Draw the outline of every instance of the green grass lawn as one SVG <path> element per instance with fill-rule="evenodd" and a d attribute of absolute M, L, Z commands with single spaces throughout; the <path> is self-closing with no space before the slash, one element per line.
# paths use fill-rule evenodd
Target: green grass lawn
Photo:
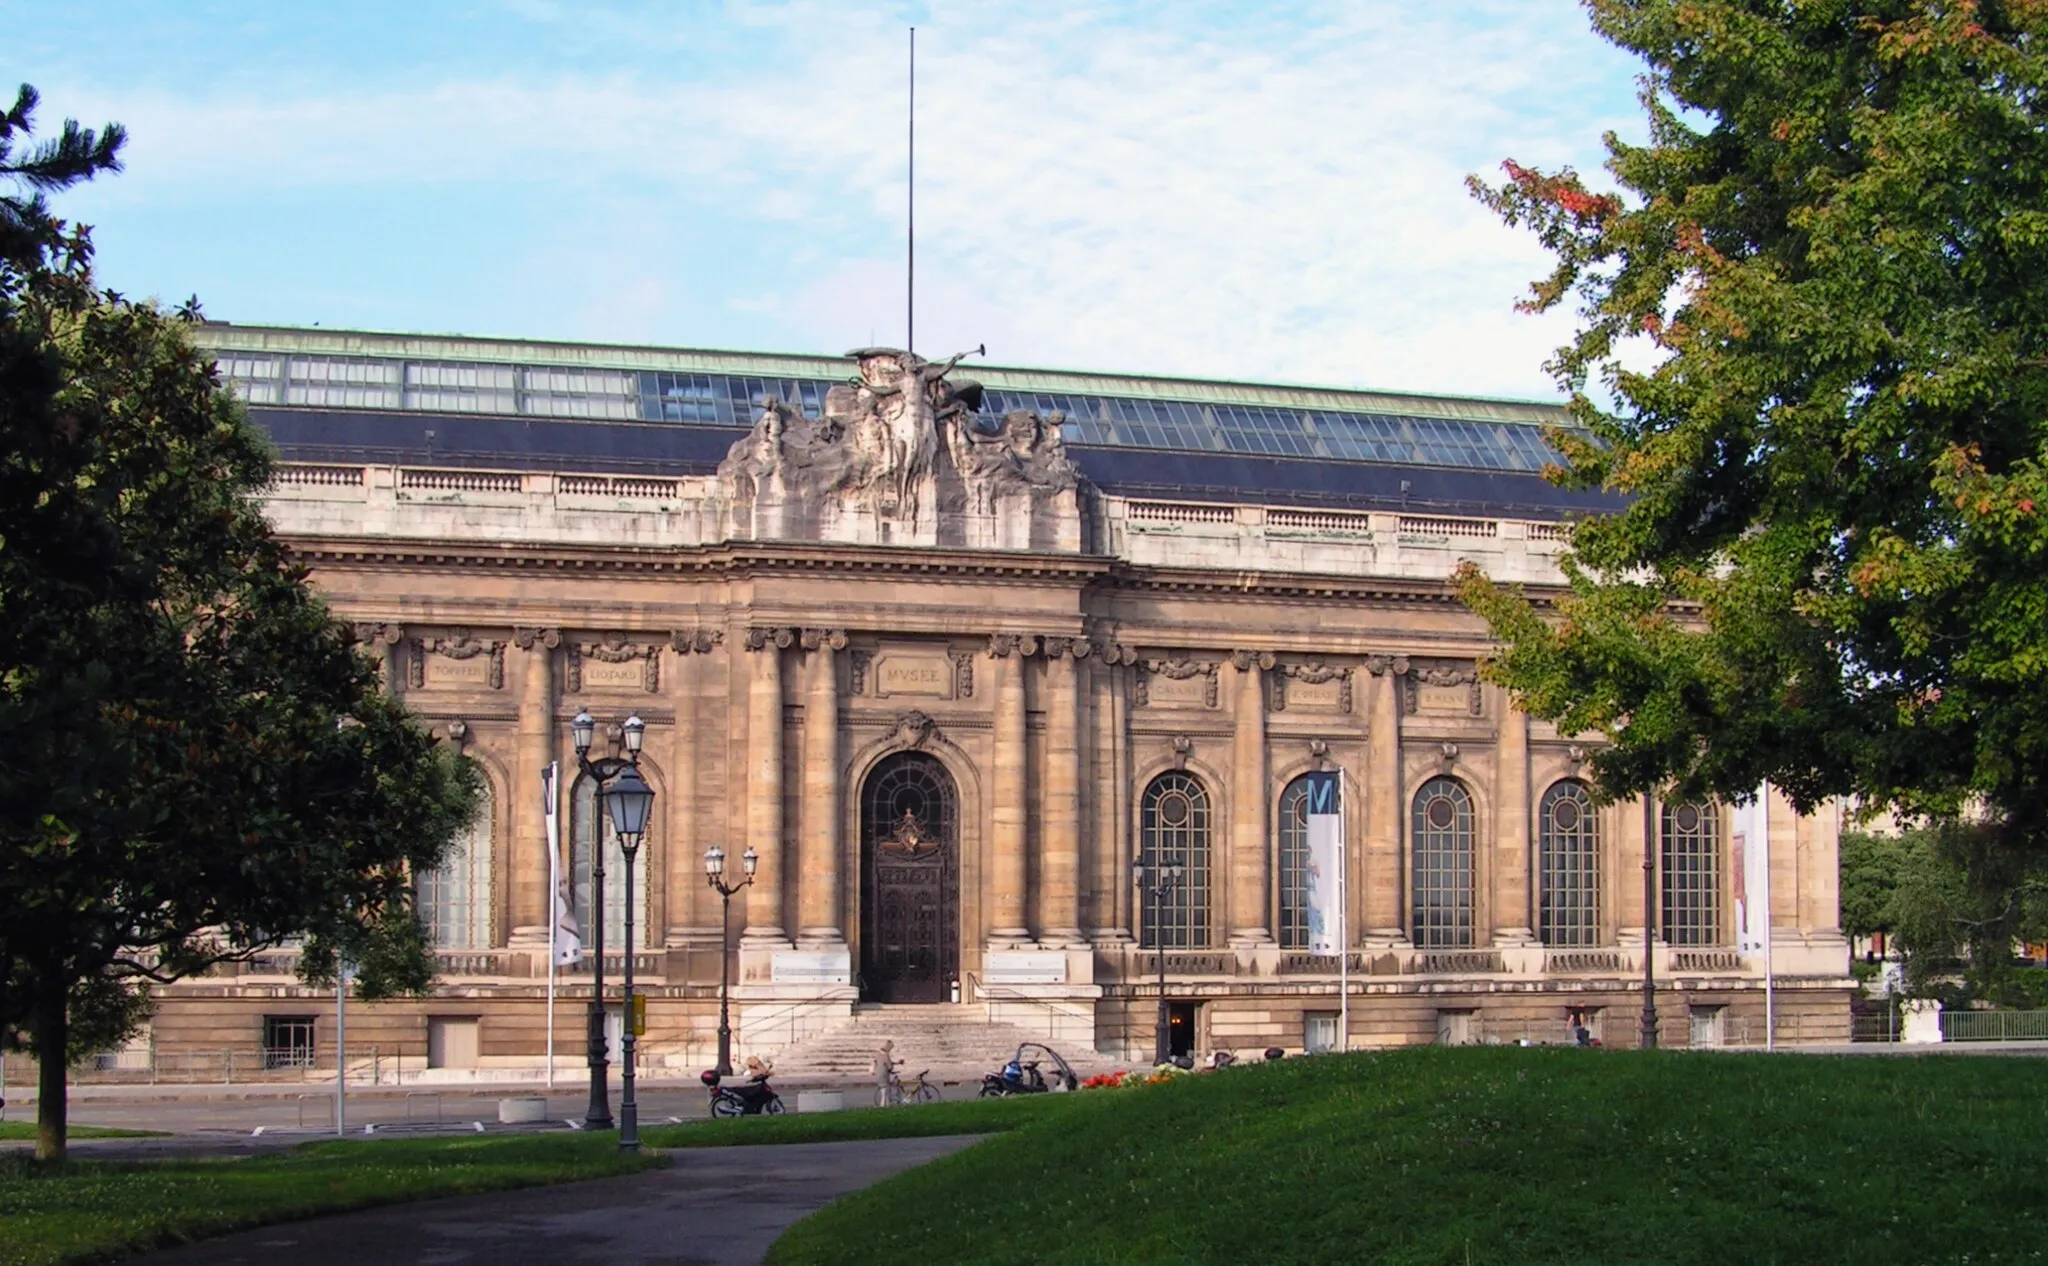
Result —
<path fill-rule="evenodd" d="M 1870 1058 L 1503 1048 L 1419 1049 L 1245 1067 L 1141 1089 L 1085 1092 L 998 1137 L 845 1198 L 795 1226 L 775 1245 L 770 1262 L 1126 1263 L 1809 1262 L 2034 1261 L 2048 1255 L 2048 1063 L 2034 1059 Z"/>
<path fill-rule="evenodd" d="M 314 1142 L 277 1154 L 241 1159 L 123 1163 L 76 1160 L 60 1167 L 41 1167 L 21 1156 L 0 1157 L 0 1266 L 27 1266 L 95 1260 L 267 1223 L 382 1204 L 618 1175 L 666 1163 L 660 1155 L 621 1156 L 614 1136 L 557 1135 Z"/>
<path fill-rule="evenodd" d="M 813 1143 L 908 1137 L 1000 1133 L 1088 1108 L 1097 1098 L 1075 1094 L 1046 1094 L 1005 1099 L 955 1101 L 887 1108 L 865 1108 L 824 1113 L 715 1119 L 642 1129 L 642 1137 L 649 1145 L 665 1148 L 713 1147 L 760 1144 Z"/>
<path fill-rule="evenodd" d="M 67 1132 L 70 1139 L 160 1137 L 162 1132 L 76 1125 L 70 1125 Z M 0 1141 L 33 1140 L 36 1136 L 36 1127 L 33 1121 L 0 1121 Z"/>

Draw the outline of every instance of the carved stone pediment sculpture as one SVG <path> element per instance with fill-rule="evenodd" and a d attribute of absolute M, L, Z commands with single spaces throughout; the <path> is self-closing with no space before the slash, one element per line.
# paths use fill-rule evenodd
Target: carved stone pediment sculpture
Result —
<path fill-rule="evenodd" d="M 995 423 L 983 419 L 980 384 L 947 380 L 961 355 L 936 364 L 907 351 L 870 347 L 849 353 L 859 372 L 827 393 L 817 418 L 776 398 L 767 399 L 750 435 L 734 443 L 718 470 L 730 536 L 739 539 L 779 539 L 1043 549 L 1079 549 L 1078 471 L 1063 449 L 1059 417 L 1014 410 Z"/>

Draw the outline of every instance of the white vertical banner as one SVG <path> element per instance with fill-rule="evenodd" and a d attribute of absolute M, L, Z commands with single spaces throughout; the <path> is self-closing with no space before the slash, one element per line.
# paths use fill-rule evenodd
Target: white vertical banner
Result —
<path fill-rule="evenodd" d="M 1731 880 L 1735 902 L 1737 949 L 1744 955 L 1761 954 L 1767 946 L 1769 934 L 1768 826 L 1766 804 L 1769 788 L 1766 784 L 1749 803 L 1732 807 L 1730 813 Z"/>
<path fill-rule="evenodd" d="M 1340 955 L 1344 953 L 1344 849 L 1339 782 L 1340 774 L 1335 771 L 1314 771 L 1303 776 L 1306 783 L 1306 818 L 1307 858 L 1305 886 L 1308 949 L 1317 955 Z"/>
<path fill-rule="evenodd" d="M 582 953 L 582 940 L 569 889 L 570 880 L 562 865 L 558 805 L 559 763 L 551 762 L 544 774 L 544 803 L 552 910 L 552 960 L 555 966 L 571 966 L 578 962 Z"/>

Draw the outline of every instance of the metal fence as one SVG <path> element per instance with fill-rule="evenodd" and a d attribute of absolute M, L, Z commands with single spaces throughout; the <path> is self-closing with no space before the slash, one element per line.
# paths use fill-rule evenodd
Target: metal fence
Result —
<path fill-rule="evenodd" d="M 92 1055 L 73 1067 L 68 1078 L 75 1084 L 118 1084 L 201 1083 L 230 1084 L 334 1082 L 334 1056 L 331 1050 L 315 1052 L 301 1047 L 168 1051 L 129 1049 Z M 410 1053 L 385 1051 L 375 1045 L 349 1048 L 348 1082 L 363 1085 L 396 1085 L 417 1077 L 426 1064 L 426 1055 L 417 1049 Z M 22 1061 L 23 1080 L 33 1079 L 33 1061 Z M 20 1074 L 17 1064 L 9 1062 L 6 1080 L 15 1081 Z"/>
<path fill-rule="evenodd" d="M 1940 1018 L 1943 1040 L 1948 1042 L 2048 1040 L 2048 1011 L 1985 1011 L 1959 1010 L 1944 1011 Z"/>

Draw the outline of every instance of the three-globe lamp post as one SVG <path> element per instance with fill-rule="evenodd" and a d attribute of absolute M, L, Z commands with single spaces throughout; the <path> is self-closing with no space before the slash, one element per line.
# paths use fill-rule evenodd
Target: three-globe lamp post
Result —
<path fill-rule="evenodd" d="M 730 968 L 730 908 L 732 895 L 752 883 L 758 866 L 758 855 L 750 846 L 741 857 L 744 876 L 738 883 L 728 884 L 723 878 L 725 867 L 725 853 L 716 844 L 706 850 L 704 862 L 708 884 L 722 897 L 722 912 L 720 1012 L 716 1071 L 722 1077 L 731 1075 L 731 1033 L 729 1019 Z"/>
<path fill-rule="evenodd" d="M 582 772 L 596 784 L 603 809 L 619 842 L 625 864 L 624 887 L 624 1006 L 621 1029 L 622 1083 L 619 1147 L 632 1152 L 639 1148 L 635 1086 L 634 936 L 635 932 L 633 868 L 650 819 L 655 794 L 636 769 L 644 741 L 645 723 L 634 714 L 621 725 L 625 757 L 589 757 L 595 730 L 595 721 L 585 709 L 571 721 L 575 752 Z M 604 997 L 604 852 L 601 826 L 593 822 L 596 837 L 592 842 L 592 913 L 594 988 L 588 1019 L 588 1060 L 590 1072 L 590 1102 L 584 1123 L 591 1128 L 612 1127 L 606 1078 L 607 1052 Z"/>
<path fill-rule="evenodd" d="M 1149 867 L 1142 861 L 1132 864 L 1133 885 L 1142 893 L 1149 893 L 1152 899 L 1152 912 L 1148 924 L 1157 966 L 1159 990 L 1155 1045 L 1155 1066 L 1167 1063 L 1171 1057 L 1170 1018 L 1166 987 L 1166 951 L 1164 931 L 1164 903 L 1166 895 L 1180 884 L 1185 874 L 1184 867 L 1177 863 L 1160 866 L 1156 861 Z"/>

